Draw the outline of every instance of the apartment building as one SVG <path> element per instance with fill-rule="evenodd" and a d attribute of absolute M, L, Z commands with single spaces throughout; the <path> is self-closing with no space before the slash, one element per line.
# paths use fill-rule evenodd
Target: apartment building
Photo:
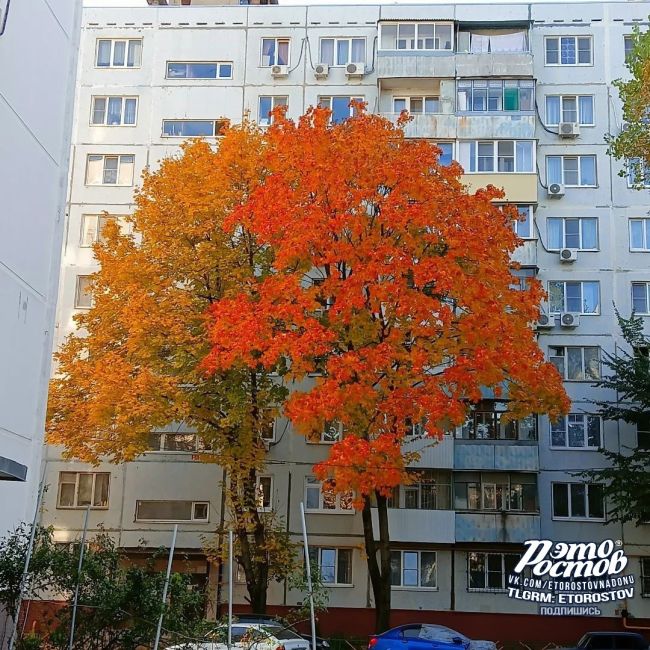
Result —
<path fill-rule="evenodd" d="M 286 105 L 289 117 L 299 117 L 309 105 L 328 105 L 336 121 L 350 116 L 349 100 L 362 98 L 371 110 L 394 120 L 404 108 L 413 114 L 405 134 L 437 143 L 444 161 L 459 160 L 469 186 L 499 185 L 526 218 L 514 226 L 524 242 L 515 255 L 522 264 L 519 281 L 538 276 L 551 295 L 538 327 L 539 344 L 564 375 L 572 413 L 556 425 L 541 416 L 505 426 L 499 419 L 505 405 L 487 396 L 464 425 L 421 453 L 419 483 L 397 490 L 389 515 L 394 551 L 393 622 L 440 622 L 486 638 L 573 641 L 584 629 L 622 626 L 618 611 L 625 606 L 637 619 L 650 618 L 650 528 L 608 524 L 600 486 L 582 484 L 574 472 L 603 464 L 598 446 L 614 449 L 648 444 L 648 433 L 590 415 L 592 398 L 616 398 L 590 386 L 600 376 L 602 356 L 621 345 L 613 308 L 650 317 L 650 224 L 647 191 L 634 191 L 606 153 L 604 135 L 622 129 L 622 108 L 612 81 L 626 74 L 624 63 L 634 25 L 647 25 L 650 2 L 592 2 L 575 4 L 431 4 L 427 5 L 154 7 L 138 9 L 88 9 L 84 15 L 74 125 L 69 201 L 56 337 L 59 344 L 73 328 L 73 313 L 91 306 L 84 290 L 88 275 L 97 269 L 90 245 L 100 237 L 105 219 L 129 214 L 141 170 L 174 153 L 185 137 L 202 136 L 216 143 L 223 120 L 239 121 L 247 110 L 264 125 L 273 106 Z M 151 433 L 151 451 L 127 465 L 94 467 L 62 459 L 59 448 L 47 449 L 47 492 L 43 519 L 63 542 L 79 535 L 86 506 L 90 504 L 90 529 L 106 528 L 128 549 L 169 545 L 173 523 L 180 523 L 177 548 L 191 560 L 191 570 L 217 590 L 217 573 L 206 564 L 201 540 L 219 529 L 224 516 L 220 468 L 196 462 L 197 441 L 192 432 L 172 428 Z M 367 632 L 371 626 L 373 601 L 363 555 L 361 519 L 344 500 L 327 498 L 311 474 L 311 465 L 325 457 L 339 431 L 325 431 L 319 445 L 292 434 L 290 422 L 278 419 L 270 442 L 268 471 L 260 480 L 263 507 L 278 512 L 297 541 L 300 536 L 299 504 L 304 501 L 309 539 L 330 592 L 329 613 L 321 616 L 323 631 Z M 560 626 L 537 614 L 537 604 L 507 598 L 506 577 L 529 538 L 579 542 L 621 541 L 637 581 L 634 599 L 602 604 L 602 617 L 563 618 Z M 302 599 L 286 584 L 272 583 L 268 602 L 279 611 Z M 238 579 L 234 587 L 237 604 L 245 607 L 245 587 Z"/>

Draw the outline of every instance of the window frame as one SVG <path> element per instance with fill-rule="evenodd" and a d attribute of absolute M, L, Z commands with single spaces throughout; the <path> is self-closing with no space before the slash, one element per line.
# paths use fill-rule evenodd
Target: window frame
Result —
<path fill-rule="evenodd" d="M 547 251 L 559 251 L 563 248 L 572 248 L 579 251 L 588 252 L 598 252 L 600 249 L 599 226 L 598 217 L 577 217 L 555 216 L 549 216 L 546 221 L 547 237 Z M 596 222 L 596 248 L 584 248 L 583 221 L 588 219 Z M 560 247 L 553 246 L 550 241 L 549 226 L 549 222 L 553 219 L 557 219 L 562 221 L 561 232 L 562 243 Z M 571 220 L 578 220 L 578 227 L 579 247 L 568 246 L 567 242 L 566 223 Z"/>
<path fill-rule="evenodd" d="M 258 118 L 257 122 L 259 126 L 266 127 L 270 126 L 273 120 L 270 114 L 274 110 L 279 106 L 286 106 L 288 111 L 289 101 L 289 95 L 259 95 L 257 103 L 258 114 Z M 271 101 L 271 110 L 265 118 L 262 118 L 262 110 L 261 106 L 262 100 L 270 97 Z M 285 100 L 285 103 L 276 103 L 276 100 Z"/>
<path fill-rule="evenodd" d="M 134 182 L 135 164 L 135 154 L 120 153 L 118 154 L 94 154 L 88 153 L 86 156 L 86 166 L 84 184 L 88 187 L 133 187 Z M 89 183 L 89 165 L 91 157 L 101 158 L 102 162 L 102 183 Z M 116 183 L 107 183 L 103 182 L 107 171 L 113 171 L 107 170 L 106 165 L 107 160 L 117 158 L 116 175 Z M 123 164 L 132 165 L 132 171 L 131 178 L 129 183 L 120 183 L 120 169 L 124 158 L 131 158 L 131 162 Z"/>
<path fill-rule="evenodd" d="M 555 158 L 561 159 L 561 184 L 568 188 L 598 188 L 598 171 L 597 154 L 578 154 L 572 155 L 554 154 L 552 155 L 546 155 L 546 175 L 547 185 L 556 181 L 549 181 L 549 160 Z M 570 184 L 566 182 L 565 167 L 565 159 L 577 159 L 578 163 L 577 170 L 578 180 L 579 182 L 581 177 L 582 161 L 585 158 L 594 158 L 594 184 Z"/>
<path fill-rule="evenodd" d="M 428 591 L 432 592 L 439 591 L 438 578 L 438 556 L 436 550 L 423 549 L 419 550 L 409 549 L 390 549 L 391 561 L 391 590 L 414 591 Z M 404 584 L 404 573 L 405 569 L 404 558 L 405 554 L 417 554 L 417 569 L 418 585 L 412 585 Z M 434 578 L 435 586 L 422 585 L 422 553 L 430 553 L 434 555 Z M 392 582 L 393 575 L 392 566 L 392 561 L 394 554 L 399 554 L 400 558 L 399 570 L 400 576 L 400 583 L 396 584 Z"/>
<path fill-rule="evenodd" d="M 234 75 L 234 61 L 209 61 L 205 60 L 195 61 L 179 61 L 167 60 L 165 64 L 165 80 L 221 80 L 219 79 L 227 80 L 232 80 Z M 216 65 L 216 77 L 197 77 L 187 76 L 178 77 L 169 75 L 169 66 L 172 64 L 181 65 L 185 65 L 187 70 L 190 70 L 187 66 L 194 65 Z M 222 66 L 230 66 L 230 76 L 222 76 L 219 74 Z"/>
<path fill-rule="evenodd" d="M 521 78 L 517 79 L 487 78 L 473 78 L 469 79 L 458 79 L 456 82 L 456 101 L 457 113 L 463 115 L 479 115 L 483 114 L 488 115 L 516 115 L 520 114 L 529 115 L 534 114 L 535 110 L 535 102 L 536 92 L 534 80 Z M 516 86 L 506 86 L 506 82 L 517 82 L 518 98 L 519 105 L 521 105 L 521 89 L 525 88 L 531 90 L 531 109 L 506 110 L 504 107 L 506 103 L 505 100 L 506 88 Z M 484 86 L 475 85 L 476 82 L 485 82 L 485 109 L 474 109 L 474 97 L 475 91 L 481 90 Z M 490 109 L 490 88 L 496 88 L 496 82 L 500 82 L 500 94 L 499 96 L 501 107 L 500 109 Z M 468 108 L 460 109 L 460 93 L 462 89 L 469 93 L 467 104 Z"/>
<path fill-rule="evenodd" d="M 536 240 L 534 224 L 534 204 L 517 203 L 513 204 L 521 216 L 522 210 L 525 208 L 528 214 L 526 220 L 514 220 L 512 226 L 515 233 L 521 239 L 525 241 Z M 519 232 L 522 223 L 528 225 L 529 234 L 524 234 Z"/>
<path fill-rule="evenodd" d="M 333 95 L 319 95 L 317 105 L 320 107 L 330 110 L 330 124 L 339 123 L 355 116 L 356 115 L 354 106 L 350 104 L 356 101 L 361 102 L 365 102 L 365 96 L 355 95 L 357 96 L 347 95 L 341 95 L 335 94 Z M 333 107 L 334 103 L 334 99 L 348 99 L 349 116 L 337 122 L 334 122 L 334 112 Z M 323 103 L 326 99 L 330 105 L 324 107 Z"/>
<path fill-rule="evenodd" d="M 393 95 L 391 99 L 392 103 L 392 114 L 401 114 L 402 111 L 395 110 L 395 101 L 401 100 L 405 101 L 405 109 L 411 116 L 422 115 L 434 115 L 441 114 L 440 107 L 440 95 Z M 426 100 L 435 100 L 438 104 L 438 111 L 426 111 Z M 412 100 L 422 100 L 422 111 L 415 112 L 411 110 L 411 104 Z"/>
<path fill-rule="evenodd" d="M 162 119 L 161 138 L 182 138 L 186 139 L 195 138 L 218 138 L 223 137 L 222 130 L 227 128 L 228 120 L 224 118 L 214 119 L 187 118 L 187 119 Z M 212 122 L 212 134 L 204 135 L 175 135 L 165 133 L 165 125 L 168 123 L 190 123 L 193 122 Z"/>
<path fill-rule="evenodd" d="M 650 316 L 650 281 L 631 281 L 631 303 L 633 311 L 634 309 L 634 287 L 636 286 L 643 285 L 645 289 L 645 311 L 634 311 L 635 315 L 642 316 Z"/>
<path fill-rule="evenodd" d="M 646 189 L 650 188 L 650 167 L 645 164 L 640 158 L 632 158 L 625 161 L 625 176 L 627 188 L 636 190 L 639 189 Z M 643 182 L 636 182 L 637 175 L 641 173 L 643 176 Z"/>
<path fill-rule="evenodd" d="M 601 301 L 602 303 L 600 281 L 596 280 L 548 280 L 547 282 L 548 308 L 549 315 L 559 315 L 566 312 L 578 314 L 582 316 L 599 316 L 601 313 Z M 598 304 L 596 310 L 592 312 L 584 312 L 584 284 L 589 283 L 597 285 L 598 289 Z M 581 311 L 574 311 L 567 308 L 567 285 L 580 284 L 580 293 Z M 553 309 L 552 302 L 552 296 L 551 285 L 557 285 L 559 284 L 563 285 L 563 297 L 562 295 L 563 308 L 559 311 Z"/>
<path fill-rule="evenodd" d="M 432 20 L 388 20 L 379 22 L 378 39 L 378 50 L 382 51 L 399 52 L 444 52 L 455 53 L 456 38 L 454 22 L 441 20 L 436 21 Z M 418 35 L 420 25 L 434 25 L 433 40 L 435 44 L 436 37 L 436 25 L 449 26 L 451 29 L 450 48 L 418 48 L 417 44 L 420 39 Z M 397 26 L 395 42 L 396 46 L 399 41 L 399 25 L 415 25 L 413 40 L 416 45 L 416 48 L 401 48 L 397 47 L 393 48 L 384 48 L 382 45 L 383 29 L 387 26 Z"/>
<path fill-rule="evenodd" d="M 113 38 L 96 38 L 94 65 L 95 69 L 138 69 L 142 67 L 143 38 L 122 38 L 117 37 Z M 99 44 L 103 41 L 110 41 L 111 45 L 110 54 L 109 58 L 110 62 L 108 66 L 99 65 Z M 140 42 L 139 65 L 128 66 L 128 53 L 131 42 Z M 124 61 L 123 65 L 114 65 L 115 44 L 118 42 L 125 42 Z"/>
<path fill-rule="evenodd" d="M 457 472 L 453 477 L 453 508 L 456 512 L 467 513 L 516 513 L 526 515 L 540 515 L 540 509 L 539 488 L 537 479 L 532 472 L 498 472 L 500 476 L 500 483 L 493 478 L 494 472 L 484 471 L 478 471 L 479 476 L 470 480 L 465 480 L 464 472 Z M 534 486 L 534 507 L 530 509 L 524 507 L 525 500 L 530 497 L 530 493 L 524 499 L 523 487 L 520 491 L 517 486 Z M 460 501 L 464 498 L 462 491 L 457 490 L 462 486 L 466 494 L 467 504 L 465 508 Z M 470 504 L 476 500 L 476 508 Z M 516 507 L 518 498 L 520 507 Z M 536 479 L 530 482 L 531 476 Z"/>
<path fill-rule="evenodd" d="M 257 511 L 259 512 L 268 513 L 273 511 L 274 478 L 273 475 L 268 474 L 256 475 L 256 489 Z M 268 482 L 268 495 L 266 492 L 262 482 Z M 268 505 L 264 505 L 268 498 Z"/>
<path fill-rule="evenodd" d="M 82 304 L 81 298 L 84 292 L 81 285 L 83 281 L 88 281 L 89 283 L 93 283 L 90 279 L 92 276 L 92 274 L 77 274 L 75 281 L 75 288 L 74 309 L 91 309 L 94 305 L 92 297 L 92 294 L 89 294 L 89 304 Z"/>
<path fill-rule="evenodd" d="M 97 472 L 69 471 L 64 470 L 59 471 L 56 506 L 57 509 L 72 510 L 86 509 L 90 505 L 90 510 L 108 510 L 110 502 L 110 472 Z M 61 489 L 63 484 L 71 485 L 70 482 L 62 482 L 62 476 L 65 474 L 75 474 L 74 504 L 70 506 L 65 505 L 61 505 Z M 87 476 L 89 475 L 93 477 L 91 491 L 91 504 L 82 505 L 78 505 L 80 476 Z M 103 476 L 108 477 L 108 481 L 106 501 L 106 505 L 94 505 L 95 498 L 95 494 L 97 487 L 97 476 Z"/>
<path fill-rule="evenodd" d="M 560 417 L 564 425 L 564 445 L 559 445 L 555 444 L 553 438 L 554 428 L 558 423 L 549 422 L 549 448 L 566 451 L 571 451 L 575 450 L 580 451 L 596 451 L 602 446 L 603 438 L 603 422 L 602 417 L 592 413 L 572 412 Z M 583 424 L 583 440 L 584 444 L 581 446 L 576 446 L 570 445 L 569 426 L 569 418 L 578 416 L 582 418 Z M 589 445 L 589 435 L 588 430 L 589 424 L 588 420 L 593 418 L 597 420 L 598 424 L 598 431 L 599 443 L 596 445 Z"/>
<path fill-rule="evenodd" d="M 306 476 L 304 482 L 304 494 L 305 512 L 313 514 L 336 514 L 353 515 L 355 510 L 352 504 L 352 492 L 349 493 L 350 503 L 350 508 L 345 508 L 341 507 L 341 500 L 344 495 L 339 493 L 333 495 L 335 504 L 335 508 L 324 508 L 324 494 L 322 482 L 312 476 Z M 307 496 L 309 490 L 314 490 L 318 486 L 319 499 L 318 508 L 313 508 L 308 506 L 309 502 Z"/>
<path fill-rule="evenodd" d="M 564 382 L 587 382 L 592 383 L 602 378 L 602 358 L 600 346 L 593 345 L 589 346 L 559 345 L 549 345 L 548 356 L 549 362 L 554 363 L 553 359 L 562 359 L 564 372 L 560 373 Z M 568 349 L 579 349 L 581 352 L 581 372 L 585 379 L 573 379 L 568 376 L 569 365 L 568 360 Z M 585 349 L 593 349 L 597 350 L 598 364 L 598 378 L 587 378 L 587 365 L 585 361 Z M 553 350 L 557 350 L 561 348 L 564 353 L 561 355 L 553 353 Z"/>
<path fill-rule="evenodd" d="M 318 62 L 327 65 L 331 68 L 343 68 L 352 63 L 358 63 L 365 64 L 367 56 L 367 40 L 366 36 L 351 36 L 347 37 L 331 36 L 321 36 L 319 39 L 318 50 L 319 58 Z M 337 63 L 338 42 L 348 41 L 348 61 L 344 63 Z M 363 40 L 363 60 L 352 60 L 352 40 Z M 322 42 L 329 40 L 333 40 L 333 55 L 332 59 L 333 63 L 329 63 L 323 58 Z"/>
<path fill-rule="evenodd" d="M 91 106 L 89 122 L 89 127 L 137 127 L 139 108 L 139 96 L 135 95 L 92 95 L 91 100 Z M 120 112 L 120 122 L 116 124 L 110 124 L 107 122 L 109 114 L 108 106 L 111 99 L 121 99 Z M 133 123 L 124 123 L 126 100 L 135 100 L 135 115 Z M 98 99 L 103 99 L 106 103 L 104 110 L 104 122 L 94 122 L 95 108 L 95 104 Z"/>
<path fill-rule="evenodd" d="M 287 36 L 264 36 L 260 38 L 260 62 L 259 67 L 267 69 L 277 65 L 282 65 L 291 66 L 291 37 Z M 267 64 L 264 63 L 264 42 L 272 39 L 275 43 L 274 48 L 274 62 Z M 287 42 L 287 59 L 286 63 L 278 63 L 277 61 L 279 49 L 279 42 Z"/>
<path fill-rule="evenodd" d="M 95 243 L 102 242 L 102 231 L 108 222 L 115 221 L 119 228 L 121 215 L 107 214 L 93 214 L 83 213 L 81 217 L 79 245 L 80 248 L 91 248 Z M 88 239 L 85 237 L 87 230 L 91 230 L 91 228 L 85 228 L 90 219 L 95 219 L 94 230 L 94 236 L 91 242 L 87 243 Z M 105 222 L 102 224 L 102 219 Z"/>
<path fill-rule="evenodd" d="M 594 63 L 594 58 L 593 35 L 576 35 L 564 34 L 566 35 L 548 36 L 544 36 L 544 66 L 549 67 L 593 67 Z M 562 63 L 562 39 L 573 39 L 574 43 L 575 63 Z M 589 54 L 590 52 L 590 61 L 587 63 L 579 63 L 579 39 L 589 39 L 590 45 Z M 548 63 L 548 42 L 552 40 L 557 41 L 558 63 Z"/>
<path fill-rule="evenodd" d="M 644 557 L 639 557 L 641 585 L 640 594 L 642 598 L 650 598 L 650 556 Z"/>
<path fill-rule="evenodd" d="M 458 140 L 457 153 L 457 158 L 461 165 L 463 164 L 461 151 L 464 145 L 469 145 L 469 169 L 464 168 L 464 174 L 531 174 L 535 173 L 537 152 L 534 140 L 526 139 L 487 139 L 465 140 Z M 514 171 L 503 171 L 499 170 L 499 159 L 506 156 L 499 153 L 499 143 L 512 143 L 513 151 L 512 155 Z M 517 144 L 521 142 L 530 143 L 531 159 L 531 163 L 530 170 L 517 170 L 518 164 Z M 480 154 L 480 145 L 487 145 L 492 144 L 492 153 L 490 157 L 492 164 L 492 170 L 479 170 L 480 165 L 479 160 L 483 158 L 489 158 L 484 154 Z M 475 151 L 472 157 L 472 147 Z"/>
<path fill-rule="evenodd" d="M 591 485 L 597 485 L 603 488 L 602 484 L 586 483 L 575 481 L 551 481 L 551 508 L 552 520 L 565 521 L 573 520 L 574 521 L 598 521 L 603 522 L 607 520 L 606 500 L 603 492 L 603 501 L 602 505 L 603 513 L 603 517 L 590 517 L 588 514 L 584 516 L 571 515 L 573 500 L 570 485 L 581 485 L 585 486 L 584 497 L 584 511 L 589 514 L 589 493 Z M 555 510 L 555 486 L 566 485 L 567 508 L 570 515 L 556 515 Z"/>
<path fill-rule="evenodd" d="M 522 557 L 520 553 L 490 552 L 480 551 L 468 551 L 466 568 L 467 572 L 467 592 L 499 593 L 503 593 L 507 591 L 508 582 L 508 574 L 506 564 L 506 556 L 512 556 L 518 560 Z M 501 556 L 501 566 L 500 571 L 502 587 L 489 587 L 489 567 L 488 556 Z M 470 567 L 472 556 L 483 556 L 483 569 L 484 587 L 471 586 L 472 574 Z"/>
<path fill-rule="evenodd" d="M 596 104 L 594 95 L 584 94 L 565 94 L 549 94 L 545 95 L 545 110 L 546 126 L 559 126 L 559 122 L 570 122 L 573 120 L 564 120 L 564 101 L 570 98 L 574 98 L 576 102 L 576 109 L 577 123 L 582 127 L 588 128 L 596 126 L 595 119 L 595 112 Z M 581 121 L 580 98 L 590 97 L 592 106 L 591 114 L 592 112 L 593 122 L 585 122 Z M 548 100 L 551 98 L 559 98 L 559 111 L 560 121 L 556 122 L 549 119 Z"/>
<path fill-rule="evenodd" d="M 173 499 L 137 499 L 135 505 L 134 522 L 163 523 L 209 523 L 210 519 L 210 502 L 207 500 Z M 143 503 L 164 502 L 172 502 L 175 501 L 186 501 L 191 503 L 191 519 L 144 519 L 138 516 L 138 512 L 139 504 Z M 206 518 L 195 518 L 196 505 L 206 506 Z"/>
<path fill-rule="evenodd" d="M 202 444 L 197 434 L 189 432 L 175 431 L 153 431 L 148 435 L 154 435 L 159 436 L 160 443 L 158 448 L 148 448 L 146 453 L 165 454 L 196 454 L 202 450 Z M 167 449 L 167 436 L 192 436 L 194 441 L 194 448 L 186 450 L 178 449 Z"/>
<path fill-rule="evenodd" d="M 320 579 L 322 583 L 325 587 L 354 587 L 353 570 L 353 549 L 348 547 L 314 546 L 309 546 L 310 560 L 310 564 L 313 566 L 314 559 L 312 553 L 316 553 L 316 562 Z M 323 579 L 322 564 L 322 551 L 335 551 L 334 568 L 335 579 L 334 582 L 328 582 Z M 339 559 L 341 551 L 349 555 L 349 582 L 339 582 Z"/>
<path fill-rule="evenodd" d="M 643 252 L 650 252 L 650 217 L 630 217 L 628 220 L 629 242 L 629 250 L 634 253 Z M 641 222 L 642 236 L 644 247 L 633 247 L 632 226 L 632 222 Z"/>

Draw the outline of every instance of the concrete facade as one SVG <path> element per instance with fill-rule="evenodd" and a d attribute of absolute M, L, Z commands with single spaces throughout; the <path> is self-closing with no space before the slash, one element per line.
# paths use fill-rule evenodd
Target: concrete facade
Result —
<path fill-rule="evenodd" d="M 537 605 L 508 599 L 496 575 L 481 574 L 482 562 L 501 563 L 502 572 L 525 540 L 539 538 L 569 541 L 622 540 L 638 582 L 635 599 L 601 606 L 610 627 L 622 605 L 638 618 L 650 617 L 650 578 L 640 582 L 650 571 L 650 528 L 606 524 L 594 491 L 590 500 L 572 473 L 603 463 L 597 444 L 613 449 L 637 445 L 637 432 L 624 425 L 589 419 L 590 399 L 608 397 L 590 385 L 600 368 L 599 357 L 621 345 L 612 303 L 625 315 L 631 311 L 632 282 L 650 282 L 650 250 L 630 250 L 630 220 L 648 216 L 648 192 L 631 190 L 606 153 L 605 134 L 620 131 L 623 112 L 612 80 L 624 76 L 624 39 L 636 24 L 647 26 L 650 2 L 594 2 L 575 4 L 317 6 L 179 7 L 86 10 L 82 33 L 67 223 L 57 324 L 57 344 L 73 329 L 72 316 L 79 305 L 78 278 L 97 270 L 85 237 L 92 218 L 104 211 L 117 216 L 129 213 L 140 170 L 175 152 L 182 137 L 165 136 L 164 120 L 240 120 L 245 110 L 259 118 L 260 97 L 281 97 L 293 119 L 324 98 L 364 98 L 371 110 L 394 118 L 405 104 L 430 106 L 406 126 L 407 135 L 443 143 L 465 167 L 468 186 L 476 188 L 491 183 L 505 188 L 507 200 L 528 207 L 531 223 L 517 226 L 525 241 L 517 253 L 525 272 L 553 285 L 551 327 L 539 330 L 539 346 L 566 369 L 566 388 L 573 402 L 571 437 L 540 416 L 535 429 L 520 424 L 515 435 L 492 436 L 499 406 L 489 402 L 485 421 L 447 435 L 437 446 L 425 449 L 416 469 L 430 471 L 430 481 L 414 491 L 400 490 L 389 516 L 395 550 L 435 554 L 435 580 L 427 586 L 395 586 L 392 606 L 414 621 L 460 612 L 497 617 L 502 613 L 536 614 Z M 172 533 L 170 521 L 142 521 L 140 500 L 175 500 L 193 504 L 179 535 L 179 548 L 200 555 L 203 537 L 219 529 L 221 518 L 220 469 L 193 461 L 191 451 L 151 451 L 132 464 L 94 467 L 62 460 L 59 449 L 47 449 L 48 492 L 43 522 L 54 526 L 61 541 L 79 535 L 84 508 L 60 505 L 60 480 L 79 481 L 73 473 L 109 472 L 109 498 L 91 512 L 91 527 L 102 525 L 130 549 L 143 538 L 151 548 L 166 543 Z M 307 509 L 310 545 L 344 552 L 349 574 L 330 588 L 330 607 L 344 624 L 343 607 L 353 617 L 373 606 L 363 554 L 361 519 L 338 503 L 334 509 Z M 310 466 L 327 455 L 326 445 L 308 444 L 280 419 L 268 454 L 272 506 L 299 539 L 299 503 L 310 499 Z M 321 60 L 323 39 L 356 39 L 361 72 L 347 75 L 345 66 L 330 65 L 327 76 L 314 74 Z M 137 98 L 137 117 L 131 125 L 93 125 L 93 97 Z M 98 65 L 99 41 L 139 41 L 141 65 Z M 204 79 L 169 76 L 168 62 L 220 62 L 231 74 Z M 88 166 L 98 156 L 105 156 L 120 168 L 118 183 L 88 185 Z M 280 77 L 273 77 L 262 39 L 288 39 L 288 57 Z M 431 24 L 440 25 L 440 35 L 430 49 L 405 49 L 415 24 L 425 39 Z M 276 607 L 295 605 L 301 596 L 284 584 L 271 584 L 269 602 Z M 581 122 L 578 138 L 561 138 L 553 119 L 558 105 L 562 121 Z M 549 195 L 549 171 L 562 174 L 563 196 Z M 482 92 L 492 81 L 494 110 L 481 110 Z M 574 312 L 575 327 L 560 326 L 560 312 Z M 573 249 L 574 262 L 561 262 L 559 248 Z M 244 587 L 235 584 L 237 603 L 244 604 Z M 393 30 L 404 43 L 390 47 Z M 481 627 L 469 622 L 463 630 L 468 634 Z M 447 26 L 453 36 L 446 48 Z"/>

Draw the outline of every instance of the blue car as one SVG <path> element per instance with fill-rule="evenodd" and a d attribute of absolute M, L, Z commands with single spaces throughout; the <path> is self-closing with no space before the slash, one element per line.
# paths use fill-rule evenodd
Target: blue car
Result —
<path fill-rule="evenodd" d="M 410 624 L 394 628 L 382 634 L 371 637 L 368 646 L 368 650 L 496 650 L 496 643 L 489 641 L 480 641 L 472 640 L 457 631 L 443 626 L 431 624 Z"/>

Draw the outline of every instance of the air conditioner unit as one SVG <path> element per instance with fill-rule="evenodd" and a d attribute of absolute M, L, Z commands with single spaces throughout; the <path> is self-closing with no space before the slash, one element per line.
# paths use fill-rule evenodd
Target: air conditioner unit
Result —
<path fill-rule="evenodd" d="M 345 69 L 345 73 L 348 78 L 359 78 L 364 76 L 365 72 L 365 63 L 348 63 Z"/>
<path fill-rule="evenodd" d="M 274 78 L 280 78 L 288 76 L 288 65 L 273 65 L 271 68 L 271 73 Z"/>
<path fill-rule="evenodd" d="M 555 183 L 550 183 L 547 191 L 549 198 L 562 198 L 565 194 L 565 187 L 563 184 Z"/>
<path fill-rule="evenodd" d="M 577 259 L 578 253 L 577 249 L 569 248 L 562 248 L 559 253 L 560 261 L 564 263 L 574 263 Z"/>
<path fill-rule="evenodd" d="M 322 63 L 317 63 L 314 69 L 314 74 L 316 78 L 321 79 L 327 78 L 329 73 L 329 65 Z"/>
<path fill-rule="evenodd" d="M 560 122 L 559 124 L 558 133 L 561 138 L 574 138 L 580 136 L 580 124 L 573 122 Z"/>
<path fill-rule="evenodd" d="M 574 328 L 578 326 L 580 322 L 580 315 L 575 313 L 567 312 L 563 312 L 560 316 L 560 323 L 562 327 L 569 328 Z"/>
<path fill-rule="evenodd" d="M 549 329 L 555 327 L 555 319 L 554 317 L 542 312 L 540 314 L 536 323 L 536 329 Z"/>

